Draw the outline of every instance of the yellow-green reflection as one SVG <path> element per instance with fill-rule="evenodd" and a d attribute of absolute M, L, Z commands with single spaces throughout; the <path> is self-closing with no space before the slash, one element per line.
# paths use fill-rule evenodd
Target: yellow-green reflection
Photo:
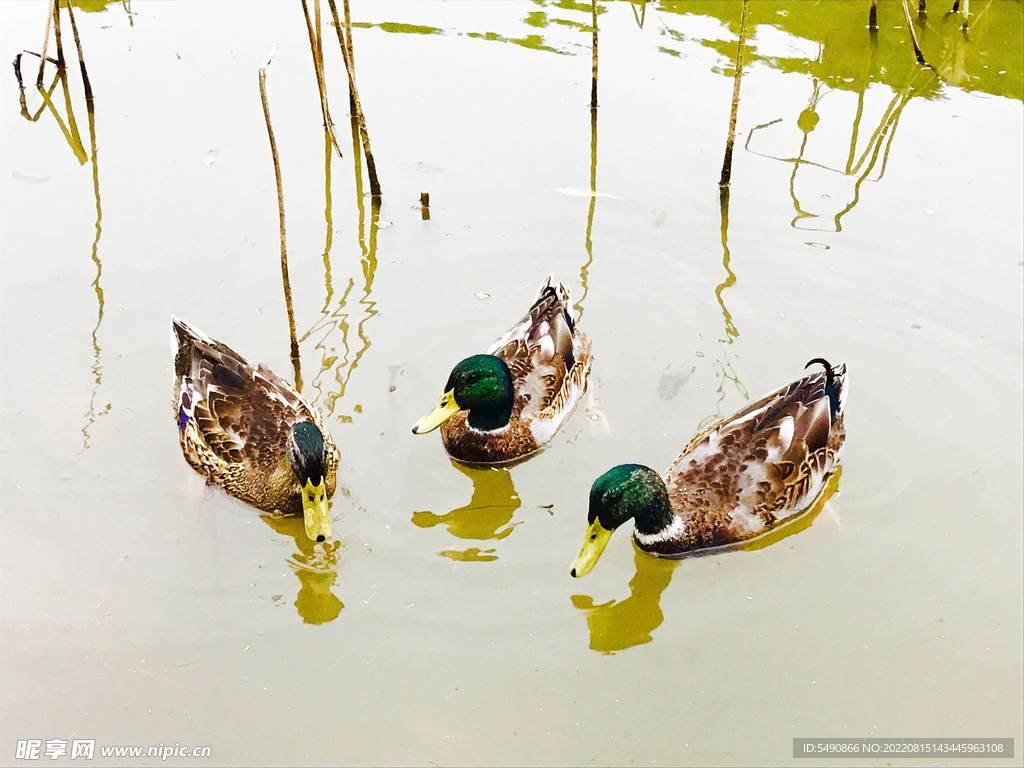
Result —
<path fill-rule="evenodd" d="M 315 348 L 320 354 L 320 368 L 310 385 L 317 393 L 315 399 L 332 415 L 345 392 L 350 379 L 371 342 L 365 330 L 366 322 L 377 314 L 376 303 L 371 297 L 377 262 L 377 240 L 379 229 L 380 197 L 371 195 L 369 232 L 366 236 L 366 212 L 363 185 L 363 159 L 368 143 L 361 134 L 359 121 L 350 90 L 352 149 L 356 204 L 358 217 L 357 238 L 362 257 L 362 295 L 359 299 L 355 332 L 360 345 L 353 356 L 351 349 L 352 313 L 348 310 L 349 298 L 356 285 L 354 277 L 348 280 L 345 288 L 333 309 L 331 304 L 334 293 L 331 264 L 331 251 L 333 240 L 332 156 L 329 137 L 325 137 L 325 216 L 327 234 L 323 256 L 325 271 L 325 301 L 321 316 L 301 338 L 300 342 L 316 336 Z M 353 416 L 344 414 L 339 417 L 344 422 L 350 422 Z M 333 372 L 333 382 L 324 378 L 329 372 Z M 355 404 L 352 411 L 359 412 L 360 406 Z"/>
<path fill-rule="evenodd" d="M 472 481 L 474 490 L 468 504 L 441 515 L 428 511 L 419 511 L 412 514 L 411 522 L 421 528 L 430 528 L 443 524 L 453 536 L 460 539 L 480 541 L 495 541 L 507 538 L 519 523 L 512 523 L 513 516 L 522 504 L 515 490 L 509 469 L 475 469 L 452 462 L 453 466 Z M 497 559 L 493 548 L 472 547 L 462 550 L 446 550 L 438 553 L 451 559 L 463 561 L 489 561 Z"/>
<path fill-rule="evenodd" d="M 332 210 L 333 202 L 331 184 L 332 151 L 333 139 L 330 133 L 325 128 L 325 213 L 326 231 L 323 258 L 325 273 L 325 288 L 326 292 L 324 305 L 321 311 L 322 316 L 328 312 L 334 291 L 332 282 L 330 254 L 333 243 L 333 223 Z"/>
<path fill-rule="evenodd" d="M 527 25 L 536 29 L 544 29 L 551 25 L 566 27 L 591 33 L 594 23 L 568 18 L 564 14 L 583 13 L 595 17 L 606 10 L 595 5 L 578 3 L 571 0 L 534 0 L 534 4 L 546 10 L 530 11 L 522 21 Z M 520 37 L 502 35 L 495 32 L 470 31 L 465 33 L 467 37 L 494 42 L 507 43 L 534 50 L 564 55 L 571 55 L 571 51 L 561 50 L 549 44 L 543 36 L 538 34 L 531 34 Z M 375 28 L 388 33 L 427 35 L 445 35 L 446 31 L 437 27 L 391 22 L 371 23 L 353 23 L 353 27 Z M 645 9 L 643 0 L 637 23 L 642 27 L 642 20 Z"/>
<path fill-rule="evenodd" d="M 336 620 L 345 604 L 331 591 L 337 579 L 337 568 L 340 556 L 341 542 L 335 538 L 321 544 L 312 541 L 306 536 L 302 516 L 278 517 L 263 515 L 264 521 L 276 532 L 295 541 L 296 551 L 285 561 L 298 578 L 300 584 L 294 603 L 296 609 L 303 622 L 309 624 L 323 624 Z"/>
<path fill-rule="evenodd" d="M 96 409 L 96 398 L 102 379 L 101 352 L 98 339 L 98 335 L 104 314 L 104 296 L 100 281 L 102 274 L 102 264 L 99 257 L 98 246 L 102 231 L 102 212 L 99 183 L 95 124 L 94 103 L 90 88 L 87 100 L 87 111 L 90 140 L 93 186 L 96 210 L 95 235 L 91 250 L 91 257 L 96 267 L 96 276 L 92 284 L 97 300 L 97 320 L 91 335 L 94 358 L 91 370 L 94 381 L 90 396 L 89 408 L 86 414 L 86 424 L 83 428 L 84 447 L 88 448 L 89 430 L 97 417 L 109 413 L 112 404 L 108 402 L 103 410 L 97 414 Z"/>
<path fill-rule="evenodd" d="M 100 281 L 102 274 L 102 264 L 99 257 L 98 246 L 102 231 L 102 211 L 97 160 L 98 156 L 95 123 L 95 101 L 87 71 L 78 31 L 71 6 L 68 11 L 80 64 L 86 101 L 87 117 L 90 141 L 93 187 L 96 210 L 95 235 L 91 250 L 91 257 L 96 267 L 96 277 L 92 284 L 97 300 L 98 311 L 97 320 L 91 334 L 94 357 L 91 371 L 95 381 L 90 396 L 89 408 L 86 414 L 86 424 L 83 428 L 84 447 L 88 448 L 89 430 L 98 415 L 104 415 L 110 411 L 112 405 L 108 402 L 104 410 L 97 414 L 95 401 L 102 379 L 101 350 L 98 341 L 98 335 L 104 312 L 104 296 Z"/>
<path fill-rule="evenodd" d="M 730 192 L 729 186 L 720 187 L 721 239 L 723 251 L 722 264 L 726 274 L 723 280 L 716 288 L 715 295 L 723 314 L 724 326 L 724 337 L 718 339 L 720 355 L 714 362 L 714 372 L 719 382 L 715 412 L 701 422 L 699 429 L 721 417 L 722 404 L 726 396 L 727 384 L 731 384 L 746 399 L 750 396 L 740 380 L 729 356 L 729 348 L 740 333 L 725 302 L 724 291 L 736 283 L 737 278 L 730 265 L 731 255 L 728 244 L 728 219 Z"/>
<path fill-rule="evenodd" d="M 850 128 L 849 152 L 845 157 L 835 156 L 832 166 L 824 157 L 817 160 L 805 159 L 812 133 L 820 120 L 821 102 L 828 92 L 822 93 L 823 83 L 815 79 L 812 83 L 808 104 L 793 121 L 802 135 L 797 157 L 781 157 L 754 149 L 763 138 L 763 133 L 787 120 L 777 119 L 750 129 L 744 148 L 753 154 L 793 165 L 789 183 L 789 192 L 796 214 L 791 223 L 792 227 L 803 230 L 842 232 L 842 218 L 856 206 L 860 199 L 861 187 L 865 181 L 878 182 L 883 178 L 890 150 L 902 111 L 909 101 L 937 79 L 934 72 L 926 68 L 917 68 L 911 74 L 907 83 L 891 99 L 858 157 L 858 146 L 864 110 L 866 78 L 861 81 L 862 88 L 858 95 L 858 107 Z M 806 167 L 828 172 L 810 180 L 808 196 L 815 201 L 828 200 L 834 210 L 816 213 L 805 210 L 796 191 L 798 171 Z M 826 142 L 826 152 L 834 143 Z M 825 219 L 828 223 L 818 223 L 816 219 Z M 871 177 L 877 165 L 878 173 Z"/>
<path fill-rule="evenodd" d="M 610 654 L 650 642 L 654 631 L 661 625 L 663 618 L 660 602 L 661 595 L 671 580 L 677 561 L 653 558 L 636 549 L 634 555 L 636 571 L 629 585 L 630 596 L 620 601 L 613 600 L 595 606 L 592 596 L 574 594 L 571 599 L 574 606 L 584 612 L 590 634 L 590 648 L 604 654 Z"/>
<path fill-rule="evenodd" d="M 443 35 L 445 31 L 439 28 L 421 25 L 408 24 L 389 22 L 376 23 L 362 22 L 352 22 L 351 26 L 357 28 L 376 28 L 388 33 L 430 35 Z"/>
<path fill-rule="evenodd" d="M 752 24 L 769 26 L 812 44 L 819 54 L 810 58 L 791 51 L 779 56 L 771 48 L 764 54 L 755 49 L 749 52 L 748 62 L 760 62 L 776 70 L 812 76 L 831 89 L 858 90 L 864 76 L 866 56 L 876 55 L 879 66 L 869 74 L 870 83 L 884 83 L 897 92 L 906 84 L 909 74 L 918 67 L 908 36 L 900 28 L 906 24 L 901 0 L 882 0 L 878 5 L 879 32 L 871 36 L 867 29 L 869 4 L 852 2 L 809 3 L 798 0 L 761 0 L 751 5 Z M 1024 100 L 1024 51 L 1019 43 L 1024 31 L 1024 11 L 1020 2 L 991 2 L 971 4 L 970 35 L 965 41 L 958 16 L 947 17 L 943 12 L 928 14 L 923 23 L 917 22 L 917 34 L 926 59 L 937 68 L 944 81 L 970 91 L 977 91 Z M 741 4 L 701 0 L 660 0 L 657 8 L 666 14 L 695 15 L 712 17 L 737 35 Z M 696 39 L 674 29 L 671 17 L 662 15 L 662 33 L 678 41 L 696 43 L 719 52 L 724 63 L 733 57 L 733 41 Z M 933 80 L 918 94 L 926 98 L 941 97 L 942 81 Z M 871 52 L 873 38 L 877 51 Z"/>
<path fill-rule="evenodd" d="M 782 57 L 759 54 L 756 44 L 746 57 L 781 71 L 811 75 L 808 105 L 797 115 L 777 118 L 749 130 L 745 146 L 746 151 L 793 165 L 788 190 L 796 213 L 790 225 L 801 230 L 841 232 L 842 218 L 858 204 L 863 183 L 882 180 L 902 110 L 914 97 L 935 98 L 945 83 L 1024 99 L 1020 46 L 1006 43 L 1022 31 L 1020 4 L 987 4 L 973 17 L 970 44 L 957 23 L 919 21 L 922 45 L 934 66 L 919 66 L 907 41 L 897 31 L 905 16 L 902 3 L 884 3 L 879 12 L 881 33 L 865 36 L 861 9 L 852 4 L 830 4 L 826 14 L 804 4 L 788 2 L 760 2 L 753 6 L 754 22 L 779 29 L 813 46 L 815 56 L 790 52 Z M 849 129 L 849 153 L 829 158 L 834 141 L 826 141 L 820 150 L 811 137 L 820 120 L 823 106 L 831 105 L 836 114 L 845 114 L 845 103 L 825 100 L 834 91 L 855 91 L 858 97 L 856 114 Z M 672 13 L 698 13 L 716 18 L 740 36 L 743 16 L 728 4 L 663 2 L 662 9 Z M 863 147 L 859 146 L 867 89 L 882 82 L 895 92 Z M 802 137 L 795 157 L 772 154 L 767 147 L 786 140 L 785 126 L 795 126 Z M 810 211 L 797 192 L 798 174 L 805 179 L 805 198 L 827 210 Z M 731 41 L 695 41 L 731 57 Z M 973 31 L 977 27 L 983 59 L 969 60 L 970 52 L 978 42 Z M 736 281 L 726 263 L 728 277 L 717 293 L 721 306 L 721 290 Z M 723 195 L 723 245 L 728 202 L 727 191 Z M 681 42 L 689 39 L 666 26 L 664 32 Z M 805 169 L 825 171 L 810 177 L 800 173 Z M 728 316 L 726 345 L 731 342 Z"/>
<path fill-rule="evenodd" d="M 700 428 L 721 416 L 722 404 L 726 395 L 726 386 L 730 381 L 745 399 L 748 395 L 735 370 L 729 357 L 728 348 L 740 334 L 724 299 L 724 291 L 736 283 L 737 278 L 731 267 L 731 254 L 728 243 L 729 210 L 731 190 L 731 172 L 734 140 L 740 96 L 740 89 L 746 45 L 746 17 L 749 4 L 744 0 L 741 11 L 739 39 L 735 53 L 733 97 L 722 172 L 719 183 L 720 211 L 720 234 L 723 253 L 722 264 L 725 274 L 723 281 L 716 287 L 715 296 L 723 315 L 725 336 L 718 340 L 721 356 L 715 360 L 714 369 L 718 381 L 716 411 L 701 423 Z"/>
<path fill-rule="evenodd" d="M 629 0 L 631 8 L 633 12 L 635 21 L 637 24 L 638 28 L 643 29 L 646 14 L 647 0 Z M 639 11 L 637 7 L 639 4 Z"/>
<path fill-rule="evenodd" d="M 132 14 L 131 9 L 131 0 L 71 0 L 71 5 L 85 12 L 101 12 L 107 10 L 108 6 L 115 5 L 122 6 L 130 18 Z"/>
<path fill-rule="evenodd" d="M 680 560 L 664 559 L 649 556 L 634 545 L 635 574 L 629 583 L 630 594 L 627 598 L 595 605 L 592 596 L 577 594 L 571 597 L 574 607 L 584 612 L 590 634 L 590 649 L 605 654 L 610 654 L 650 642 L 654 632 L 661 624 L 664 618 L 660 603 L 661 596 L 669 584 Z M 729 550 L 747 551 L 761 549 L 804 530 L 814 522 L 837 490 L 842 471 L 841 466 L 832 476 L 814 505 L 804 513 L 763 535 L 743 544 L 707 552 L 697 551 L 681 560 L 721 554 Z"/>
<path fill-rule="evenodd" d="M 590 29 L 592 37 L 592 81 L 590 107 L 590 197 L 585 238 L 585 248 L 587 259 L 580 272 L 582 291 L 579 299 L 574 306 L 579 320 L 583 318 L 583 303 L 589 290 L 588 283 L 589 270 L 593 262 L 593 246 L 592 235 L 597 195 L 596 185 L 597 171 L 598 127 L 598 51 L 599 33 L 597 21 L 599 11 L 596 0 L 591 8 L 592 18 Z"/>
<path fill-rule="evenodd" d="M 91 257 L 96 269 L 96 276 L 91 285 L 97 300 L 97 320 L 91 334 L 93 361 L 91 368 L 93 383 L 83 429 L 83 448 L 89 448 L 89 431 L 96 419 L 110 411 L 112 405 L 108 402 L 104 409 L 97 414 L 96 399 L 102 380 L 101 350 L 98 337 L 104 314 L 104 296 L 100 281 L 102 274 L 102 263 L 99 257 L 99 242 L 102 232 L 102 208 L 100 194 L 94 96 L 88 74 L 80 38 L 72 6 L 66 6 L 77 54 L 85 99 L 90 145 L 88 154 L 84 147 L 75 116 L 62 40 L 59 2 L 55 3 L 49 20 L 54 30 L 57 59 L 43 59 L 39 72 L 41 81 L 46 62 L 56 63 L 58 69 L 48 90 L 37 82 L 37 89 L 43 102 L 34 114 L 29 112 L 21 71 L 23 52 L 16 56 L 14 66 L 19 88 L 21 115 L 31 122 L 37 122 L 44 109 L 54 118 L 70 148 L 81 164 L 91 162 L 94 200 L 96 209 L 95 234 L 91 248 Z M 51 99 L 59 81 L 61 85 L 67 123 Z"/>
<path fill-rule="evenodd" d="M 471 38 L 497 42 L 511 43 L 526 48 L 564 55 L 568 55 L 568 52 L 557 49 L 546 44 L 543 37 L 539 35 L 529 35 L 519 38 L 512 38 L 503 36 L 493 32 L 482 33 L 474 32 L 470 32 L 465 35 Z"/>

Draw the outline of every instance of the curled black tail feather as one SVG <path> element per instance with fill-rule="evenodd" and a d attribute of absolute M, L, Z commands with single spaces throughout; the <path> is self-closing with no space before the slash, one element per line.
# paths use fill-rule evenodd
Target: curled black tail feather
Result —
<path fill-rule="evenodd" d="M 839 399 L 839 391 L 835 384 L 835 376 L 831 364 L 826 360 L 822 358 L 814 358 L 805 365 L 805 369 L 816 363 L 820 363 L 824 366 L 826 373 L 826 379 L 825 390 L 830 402 L 830 414 L 832 422 L 835 422 L 839 409 L 840 404 Z"/>
<path fill-rule="evenodd" d="M 541 291 L 531 308 L 536 307 L 549 299 L 556 301 L 560 301 L 562 297 L 555 285 L 547 285 Z M 571 307 L 563 305 L 563 314 L 567 323 L 570 333 L 575 333 L 575 321 L 570 313 Z"/>

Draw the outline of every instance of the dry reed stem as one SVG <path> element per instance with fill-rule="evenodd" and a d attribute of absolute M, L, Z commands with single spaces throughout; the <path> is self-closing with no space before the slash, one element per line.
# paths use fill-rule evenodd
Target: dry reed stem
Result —
<path fill-rule="evenodd" d="M 354 117 L 357 123 L 363 151 L 366 158 L 371 194 L 375 198 L 380 198 L 381 190 L 377 176 L 364 115 L 361 106 L 355 81 L 354 62 L 354 52 L 351 42 L 351 21 L 348 0 L 343 0 L 345 15 L 345 26 L 343 31 L 335 0 L 328 0 L 347 72 L 350 91 L 350 101 Z"/>
<path fill-rule="evenodd" d="M 301 392 L 302 385 L 300 369 L 299 352 L 291 293 L 287 259 L 285 213 L 283 194 L 283 186 L 278 153 L 274 136 L 266 91 L 266 66 L 270 63 L 268 59 L 267 65 L 259 69 L 259 84 L 262 103 L 271 149 L 274 167 L 279 209 L 280 240 L 282 277 L 289 325 L 292 364 L 294 368 L 296 389 Z"/>
<path fill-rule="evenodd" d="M 92 114 L 93 108 L 93 94 L 85 63 L 77 27 L 70 2 L 69 1 L 68 8 L 69 19 L 71 23 L 79 61 L 85 95 L 87 102 L 87 110 Z"/>
<path fill-rule="evenodd" d="M 55 77 L 54 81 L 48 93 L 45 88 L 42 91 L 44 96 L 42 104 L 37 112 L 33 115 L 28 110 L 21 70 L 21 59 L 24 54 L 39 56 L 39 54 L 29 51 L 22 51 L 17 54 L 13 62 L 14 68 L 19 89 L 19 97 L 20 113 L 23 117 L 31 122 L 36 122 L 47 106 L 49 97 L 56 86 L 59 76 Z M 51 58 L 45 60 L 57 65 L 57 61 Z"/>
<path fill-rule="evenodd" d="M 729 185 L 731 180 L 732 160 L 735 136 L 743 63 L 743 55 L 746 31 L 746 19 L 748 8 L 748 0 L 743 0 L 740 23 L 738 45 L 735 66 L 734 86 L 730 120 L 726 149 L 720 181 L 720 186 L 725 187 Z"/>
<path fill-rule="evenodd" d="M 325 128 L 338 155 L 343 156 L 333 132 L 333 122 L 330 116 L 324 70 L 320 32 L 320 9 L 319 0 L 314 0 L 315 18 L 316 23 L 315 29 L 310 17 L 306 0 L 301 0 L 302 9 L 304 14 L 311 50 Z"/>
<path fill-rule="evenodd" d="M 598 38 L 597 15 L 597 0 L 592 0 L 592 77 L 591 100 L 591 109 L 596 109 L 598 105 L 597 100 L 598 67 Z"/>
<path fill-rule="evenodd" d="M 37 87 L 42 87 L 45 64 L 47 60 L 47 52 L 50 34 L 51 25 L 56 8 L 56 0 L 50 0 L 49 5 L 49 9 L 44 34 L 44 39 L 40 56 L 40 63 L 36 83 Z"/>
<path fill-rule="evenodd" d="M 347 62 L 351 69 L 351 76 L 352 96 L 358 112 L 360 132 L 367 163 L 367 171 L 375 207 L 379 207 L 380 187 L 377 177 L 374 158 L 370 149 L 369 137 L 364 114 L 355 84 L 354 55 L 349 0 L 343 0 L 343 4 L 345 19 L 346 39 L 348 57 Z"/>
<path fill-rule="evenodd" d="M 54 34 L 57 51 L 58 68 L 65 69 L 65 59 L 63 53 L 59 11 L 60 9 L 60 0 L 55 0 L 54 7 Z"/>
<path fill-rule="evenodd" d="M 918 42 L 916 33 L 913 22 L 911 18 L 907 0 L 902 0 L 902 5 L 906 21 L 910 35 L 916 59 L 919 64 L 934 69 L 925 59 Z"/>
<path fill-rule="evenodd" d="M 906 20 L 906 27 L 910 32 L 910 41 L 913 45 L 913 54 L 921 65 L 928 67 L 929 63 L 925 59 L 925 54 L 921 52 L 921 47 L 918 43 L 918 33 L 913 31 L 913 23 L 910 17 L 910 9 L 907 5 L 905 0 L 903 0 L 903 16 Z"/>

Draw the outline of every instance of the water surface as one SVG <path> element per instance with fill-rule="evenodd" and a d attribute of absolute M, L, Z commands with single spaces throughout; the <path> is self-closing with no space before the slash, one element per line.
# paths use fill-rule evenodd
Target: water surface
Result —
<path fill-rule="evenodd" d="M 52 64 L 43 73 L 50 106 L 34 85 L 39 59 L 24 54 L 26 121 L 12 70 L 0 78 L 3 234 L 2 329 L 2 756 L 12 764 L 18 739 L 96 739 L 98 745 L 211 745 L 209 764 L 790 764 L 794 736 L 1015 737 L 1020 765 L 1022 706 L 1022 428 L 1024 210 L 1021 3 L 974 2 L 968 37 L 935 1 L 915 28 L 930 69 L 916 64 L 900 2 L 880 2 L 878 34 L 867 31 L 867 4 L 750 3 L 728 208 L 718 190 L 731 110 L 742 2 L 574 3 L 352 3 L 354 66 L 383 197 L 376 208 L 349 119 L 346 76 L 327 4 L 320 5 L 327 90 L 340 157 L 325 134 L 306 24 L 300 3 L 83 3 L 73 6 L 96 109 L 91 121 L 66 10 L 61 11 L 68 98 Z M 850 366 L 847 449 L 835 495 L 798 530 L 760 549 L 668 563 L 641 556 L 621 531 L 585 580 L 567 575 L 585 527 L 588 486 L 605 469 L 627 460 L 665 469 L 699 425 L 799 376 L 807 359 L 821 356 Z M 173 428 L 169 320 L 172 312 L 282 375 L 295 378 L 280 267 L 277 196 L 257 73 L 277 45 L 265 79 L 283 177 L 290 279 L 303 392 L 322 410 L 343 454 L 332 542 L 308 543 L 298 520 L 270 519 L 204 484 L 182 459 Z M 543 455 L 507 471 L 464 470 L 449 463 L 436 435 L 414 438 L 408 429 L 435 401 L 455 361 L 483 349 L 522 314 L 548 271 L 571 287 L 596 357 L 590 385 L 603 419 L 580 410 Z M 0 6 L 2 52 L 39 51 L 47 13 L 43 2 Z M 593 16 L 598 17 L 598 109 L 591 110 Z"/>

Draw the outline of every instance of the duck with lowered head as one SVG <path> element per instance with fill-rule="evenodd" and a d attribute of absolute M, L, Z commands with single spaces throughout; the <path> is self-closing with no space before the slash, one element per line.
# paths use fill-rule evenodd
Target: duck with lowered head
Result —
<path fill-rule="evenodd" d="M 174 393 L 179 439 L 185 460 L 196 470 L 234 496 L 264 511 L 303 515 L 307 537 L 317 542 L 325 541 L 332 533 L 329 500 L 335 491 L 340 453 L 317 410 L 286 382 L 260 363 L 255 368 L 228 347 L 181 320 L 172 317 L 173 340 L 176 344 Z"/>
<path fill-rule="evenodd" d="M 847 392 L 846 364 L 834 367 L 819 357 L 807 364 L 821 363 L 824 368 L 769 394 L 730 417 L 711 424 L 690 441 L 662 479 L 653 469 L 635 463 L 614 467 L 592 483 L 585 543 L 571 566 L 571 576 L 582 577 L 594 567 L 616 528 L 633 518 L 635 543 L 641 550 L 656 557 L 679 558 L 698 551 L 735 546 L 759 536 L 810 508 L 839 464 L 845 437 L 844 414 Z"/>

